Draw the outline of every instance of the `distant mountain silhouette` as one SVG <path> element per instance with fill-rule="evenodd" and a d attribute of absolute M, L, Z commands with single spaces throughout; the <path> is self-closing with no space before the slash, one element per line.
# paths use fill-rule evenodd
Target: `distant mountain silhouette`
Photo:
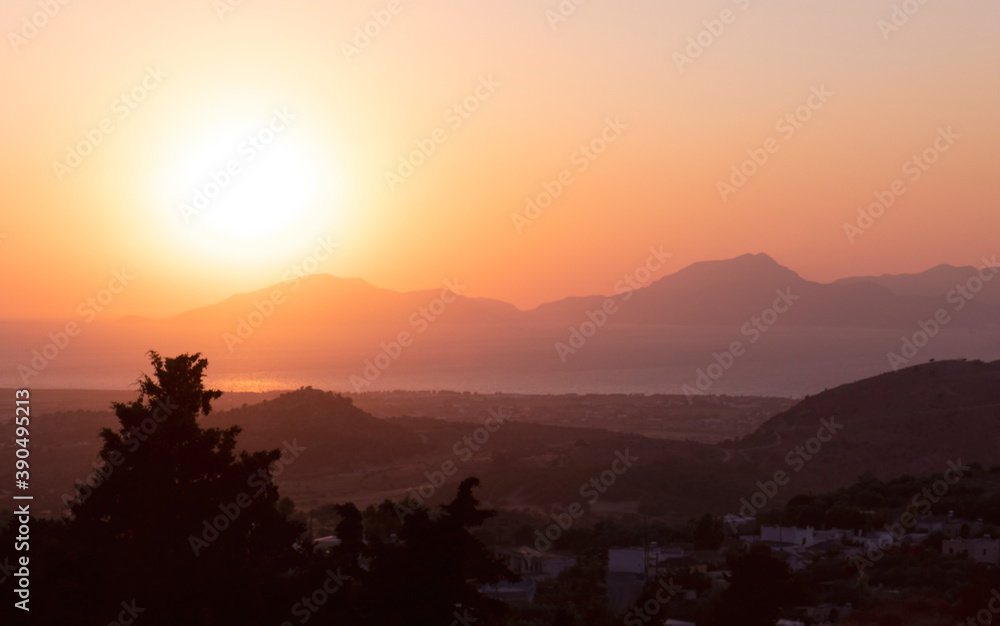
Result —
<path fill-rule="evenodd" d="M 941 264 L 923 272 L 913 274 L 909 274 L 850 277 L 834 281 L 833 285 L 843 285 L 872 284 L 884 287 L 896 295 L 905 296 L 942 297 L 959 284 L 965 284 L 969 279 L 977 274 L 978 268 L 967 266 L 957 267 L 945 264 Z M 981 302 L 1000 305 L 1000 281 L 989 281 L 984 284 L 984 288 L 975 298 Z"/>
<path fill-rule="evenodd" d="M 616 323 L 692 326 L 739 326 L 773 305 L 780 290 L 795 301 L 781 317 L 782 326 L 853 328 L 905 328 L 946 305 L 945 296 L 954 285 L 944 288 L 948 281 L 939 281 L 943 287 L 937 291 L 929 286 L 918 293 L 914 290 L 895 293 L 889 285 L 863 279 L 845 279 L 831 285 L 808 281 L 765 254 L 747 254 L 730 260 L 699 262 L 637 290 L 627 298 L 620 296 L 621 310 L 611 320 Z M 604 297 L 567 299 L 535 309 L 536 316 L 552 323 L 557 323 L 599 307 Z M 1000 322 L 1000 308 L 985 305 L 980 301 L 971 301 L 953 327 L 979 327 Z M 953 275 L 964 280 L 971 275 L 962 268 L 955 268 Z"/>
<path fill-rule="evenodd" d="M 254 311 L 256 303 L 277 302 L 276 311 L 280 313 L 280 318 L 296 324 L 319 325 L 365 325 L 406 323 L 411 314 L 441 296 L 446 288 L 408 292 L 398 292 L 373 286 L 359 278 L 341 278 L 326 274 L 315 274 L 284 282 L 251 292 L 232 296 L 221 302 L 185 312 L 171 318 L 170 322 L 199 325 L 229 324 L 235 319 Z M 441 318 L 448 321 L 501 322 L 514 321 L 518 312 L 514 306 L 497 300 L 482 298 L 470 298 L 450 292 L 445 296 L 454 302 L 446 302 L 448 315 Z"/>
<path fill-rule="evenodd" d="M 524 311 L 499 300 L 458 296 L 446 305 L 440 319 L 444 324 L 572 325 L 590 310 L 599 309 L 609 295 L 617 300 L 621 310 L 609 317 L 609 323 L 696 326 L 739 326 L 773 305 L 780 290 L 795 302 L 782 317 L 782 325 L 851 328 L 906 328 L 944 305 L 947 292 L 958 282 L 968 278 L 973 269 L 940 266 L 923 274 L 869 278 L 848 278 L 829 284 L 808 281 L 763 253 L 744 255 L 727 260 L 698 262 L 629 293 L 571 297 Z M 323 274 L 281 283 L 175 316 L 169 322 L 199 326 L 225 324 L 255 310 L 255 303 L 268 301 L 277 290 L 286 302 L 277 307 L 279 324 L 335 327 L 349 325 L 406 324 L 415 312 L 441 297 L 442 290 L 399 292 L 375 287 L 360 279 L 345 279 Z M 970 302 L 953 326 L 976 327 L 1000 323 L 1000 308 L 977 299 Z"/>
<path fill-rule="evenodd" d="M 803 281 L 792 271 L 780 265 L 765 254 L 745 254 L 729 260 L 697 262 L 675 273 L 668 275 L 634 291 L 613 294 L 622 306 L 621 312 L 614 315 L 613 320 L 646 323 L 690 324 L 741 323 L 746 319 L 734 319 L 731 313 L 735 309 L 745 309 L 744 303 L 748 301 L 770 304 L 774 299 L 774 290 L 781 287 L 797 286 Z M 559 323 L 601 306 L 607 296 L 592 296 L 580 298 L 570 298 L 540 306 L 533 311 L 537 319 Z M 627 285 L 621 284 L 621 290 L 628 289 Z"/>
<path fill-rule="evenodd" d="M 125 387 L 136 375 L 131 360 L 154 343 L 165 352 L 202 351 L 212 359 L 214 375 L 241 380 L 278 380 L 277 389 L 312 384 L 343 390 L 442 388 L 533 393 L 608 392 L 682 393 L 701 377 L 700 392 L 771 395 L 801 395 L 898 366 L 887 358 L 942 309 L 949 319 L 917 355 L 908 355 L 904 366 L 927 360 L 965 358 L 987 360 L 1000 359 L 1000 304 L 986 297 L 956 298 L 955 285 L 976 274 L 974 269 L 940 266 L 919 275 L 847 278 L 829 285 L 807 280 L 765 254 L 747 254 L 729 260 L 698 262 L 629 292 L 624 282 L 611 288 L 613 293 L 567 298 L 524 311 L 499 300 L 468 297 L 462 285 L 417 291 L 401 292 L 375 287 L 362 280 L 320 274 L 284 282 L 164 319 L 97 320 L 51 363 L 44 363 L 46 385 L 103 388 Z M 43 359 L 34 355 L 65 322 L 0 323 L 0 337 L 8 348 L 0 359 L 0 385 L 22 386 L 17 368 Z M 746 350 L 723 375 L 707 383 L 702 373 L 738 340 Z M 990 281 L 980 294 L 996 293 L 997 286 Z M 604 313 L 609 297 L 614 299 L 611 314 Z"/>

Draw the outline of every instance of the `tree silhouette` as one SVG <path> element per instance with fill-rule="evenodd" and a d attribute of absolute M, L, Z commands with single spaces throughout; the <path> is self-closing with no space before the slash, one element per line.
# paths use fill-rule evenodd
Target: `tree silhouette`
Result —
<path fill-rule="evenodd" d="M 431 624 L 469 623 L 486 624 L 502 615 L 506 609 L 505 603 L 486 597 L 478 591 L 479 586 L 517 578 L 476 539 L 467 530 L 479 526 L 496 512 L 480 509 L 471 491 L 480 484 L 478 478 L 470 477 L 462 481 L 452 502 L 441 507 L 441 515 L 432 519 L 425 509 L 420 509 L 407 517 L 395 542 L 373 544 L 371 564 L 365 582 L 365 595 L 362 601 L 366 617 L 373 619 L 372 623 L 400 626 Z"/>
<path fill-rule="evenodd" d="M 90 573 L 112 618 L 117 603 L 134 599 L 144 610 L 143 623 L 188 624 L 254 623 L 267 616 L 279 617 L 288 607 L 288 572 L 303 559 L 292 547 L 302 528 L 278 510 L 279 494 L 271 479 L 270 465 L 280 457 L 280 451 L 235 453 L 239 427 L 202 429 L 197 417 L 208 415 L 220 391 L 204 389 L 203 379 L 207 361 L 196 354 L 164 359 L 151 350 L 149 356 L 155 373 L 140 379 L 138 399 L 113 405 L 121 427 L 101 431 L 104 444 L 100 454 L 108 478 L 84 498 L 81 492 L 71 506 L 74 518 L 69 525 L 72 537 L 91 546 L 96 564 Z"/>
<path fill-rule="evenodd" d="M 304 525 L 293 520 L 294 504 L 280 498 L 270 470 L 281 452 L 236 452 L 240 428 L 201 428 L 198 418 L 208 415 L 221 392 L 204 388 L 206 361 L 198 353 L 165 359 L 150 351 L 153 375 L 140 377 L 138 397 L 133 402 L 113 404 L 119 427 L 101 431 L 102 483 L 93 489 L 81 486 L 69 505 L 71 516 L 59 521 L 34 520 L 32 528 L 32 624 L 135 623 L 145 626 L 238 624 L 242 626 L 306 623 L 394 626 L 464 623 L 495 624 L 507 606 L 480 593 L 479 586 L 517 578 L 468 532 L 496 514 L 481 508 L 472 493 L 479 479 L 467 478 L 459 485 L 455 498 L 432 514 L 422 508 L 400 523 L 389 500 L 363 514 L 352 504 L 334 505 L 340 544 L 326 554 L 313 549 L 312 541 L 302 541 Z M 13 523 L 0 531 L 4 545 L 12 545 Z"/>
<path fill-rule="evenodd" d="M 725 538 L 724 526 L 721 520 L 710 514 L 706 513 L 699 518 L 695 523 L 692 532 L 692 536 L 695 549 L 702 550 L 716 550 L 723 542 Z"/>
<path fill-rule="evenodd" d="M 788 582 L 790 577 L 788 566 L 782 561 L 773 556 L 769 547 L 763 544 L 754 544 L 744 553 L 730 556 L 728 560 L 731 573 L 731 585 L 723 592 L 714 623 L 720 626 L 736 623 L 744 624 L 748 626 L 773 626 L 778 618 L 780 608 L 789 595 Z"/>
<path fill-rule="evenodd" d="M 388 541 L 401 530 L 402 523 L 395 509 L 395 504 L 387 499 L 377 505 L 369 505 L 363 513 L 364 523 L 366 531 L 370 540 Z"/>

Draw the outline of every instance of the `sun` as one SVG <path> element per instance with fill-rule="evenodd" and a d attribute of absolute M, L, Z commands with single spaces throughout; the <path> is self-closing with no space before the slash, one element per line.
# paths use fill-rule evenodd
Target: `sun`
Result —
<path fill-rule="evenodd" d="M 281 109 L 276 110 L 250 124 L 246 119 L 228 121 L 200 131 L 192 131 L 182 140 L 176 140 L 161 177 L 159 195 L 174 224 L 178 235 L 207 254 L 233 259 L 281 256 L 295 249 L 306 238 L 313 237 L 327 219 L 340 190 L 339 180 L 326 158 L 310 144 L 296 124 L 295 116 Z"/>
<path fill-rule="evenodd" d="M 201 196 L 192 196 L 192 203 L 196 198 L 203 209 L 194 208 L 196 212 L 192 216 L 201 218 L 206 229 L 217 238 L 257 242 L 282 235 L 285 230 L 294 227 L 308 211 L 310 204 L 316 200 L 316 178 L 310 161 L 302 147 L 286 142 L 241 164 L 236 158 L 227 161 L 228 168 L 215 170 L 195 193 Z M 245 154 L 253 154 L 255 148 L 248 144 L 243 146 Z"/>

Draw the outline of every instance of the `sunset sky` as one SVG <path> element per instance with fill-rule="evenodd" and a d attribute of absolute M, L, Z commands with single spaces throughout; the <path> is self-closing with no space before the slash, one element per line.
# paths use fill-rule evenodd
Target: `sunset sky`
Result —
<path fill-rule="evenodd" d="M 46 17 L 38 0 L 4 0 L 0 10 L 5 46 L 0 55 L 3 95 L 0 99 L 0 239 L 2 319 L 65 316 L 124 269 L 135 277 L 113 303 L 114 315 L 166 316 L 278 282 L 297 266 L 403 291 L 438 287 L 454 277 L 469 286 L 465 295 L 499 298 L 524 308 L 570 295 L 607 293 L 657 245 L 673 254 L 660 276 L 697 261 L 763 251 L 810 280 L 828 281 L 848 275 L 917 272 L 941 263 L 971 265 L 1000 252 L 1000 122 L 1000 4 L 995 0 L 899 1 L 895 20 L 893 0 L 588 1 L 557 22 L 558 0 L 325 1 L 219 0 L 72 1 Z M 898 179 L 906 191 L 852 243 L 843 227 Z M 768 144 L 773 151 L 740 188 L 720 192 L 719 181 Z M 527 224 L 524 200 L 555 188 L 560 177 L 569 184 Z M 422 145 L 434 150 L 409 172 L 399 164 Z M 212 191 L 213 174 L 222 191 L 194 213 L 196 191 Z M 613 139 L 592 161 L 577 151 Z M 936 162 L 922 167 L 910 160 L 928 150 Z M 793 126 L 782 118 L 797 111 L 808 119 Z"/>

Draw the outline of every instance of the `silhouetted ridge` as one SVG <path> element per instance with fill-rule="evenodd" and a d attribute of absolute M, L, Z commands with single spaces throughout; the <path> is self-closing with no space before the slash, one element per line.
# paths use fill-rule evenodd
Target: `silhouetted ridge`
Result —
<path fill-rule="evenodd" d="M 242 427 L 241 443 L 248 449 L 271 448 L 295 440 L 298 444 L 307 448 L 295 462 L 292 471 L 327 471 L 342 470 L 356 465 L 388 462 L 402 454 L 411 454 L 420 447 L 420 438 L 404 427 L 375 417 L 355 406 L 351 398 L 333 392 L 304 387 L 267 401 L 214 414 L 204 422 L 213 425 L 238 425 Z"/>
<path fill-rule="evenodd" d="M 747 451 L 755 460 L 762 462 L 770 456 L 779 457 L 814 436 L 825 420 L 832 419 L 843 428 L 808 462 L 819 472 L 845 474 L 852 478 L 867 470 L 886 477 L 912 473 L 942 472 L 950 460 L 993 462 L 1000 454 L 1000 419 L 1000 362 L 949 360 L 924 363 L 839 386 L 807 398 L 788 410 L 775 416 L 737 443 L 737 448 Z"/>

